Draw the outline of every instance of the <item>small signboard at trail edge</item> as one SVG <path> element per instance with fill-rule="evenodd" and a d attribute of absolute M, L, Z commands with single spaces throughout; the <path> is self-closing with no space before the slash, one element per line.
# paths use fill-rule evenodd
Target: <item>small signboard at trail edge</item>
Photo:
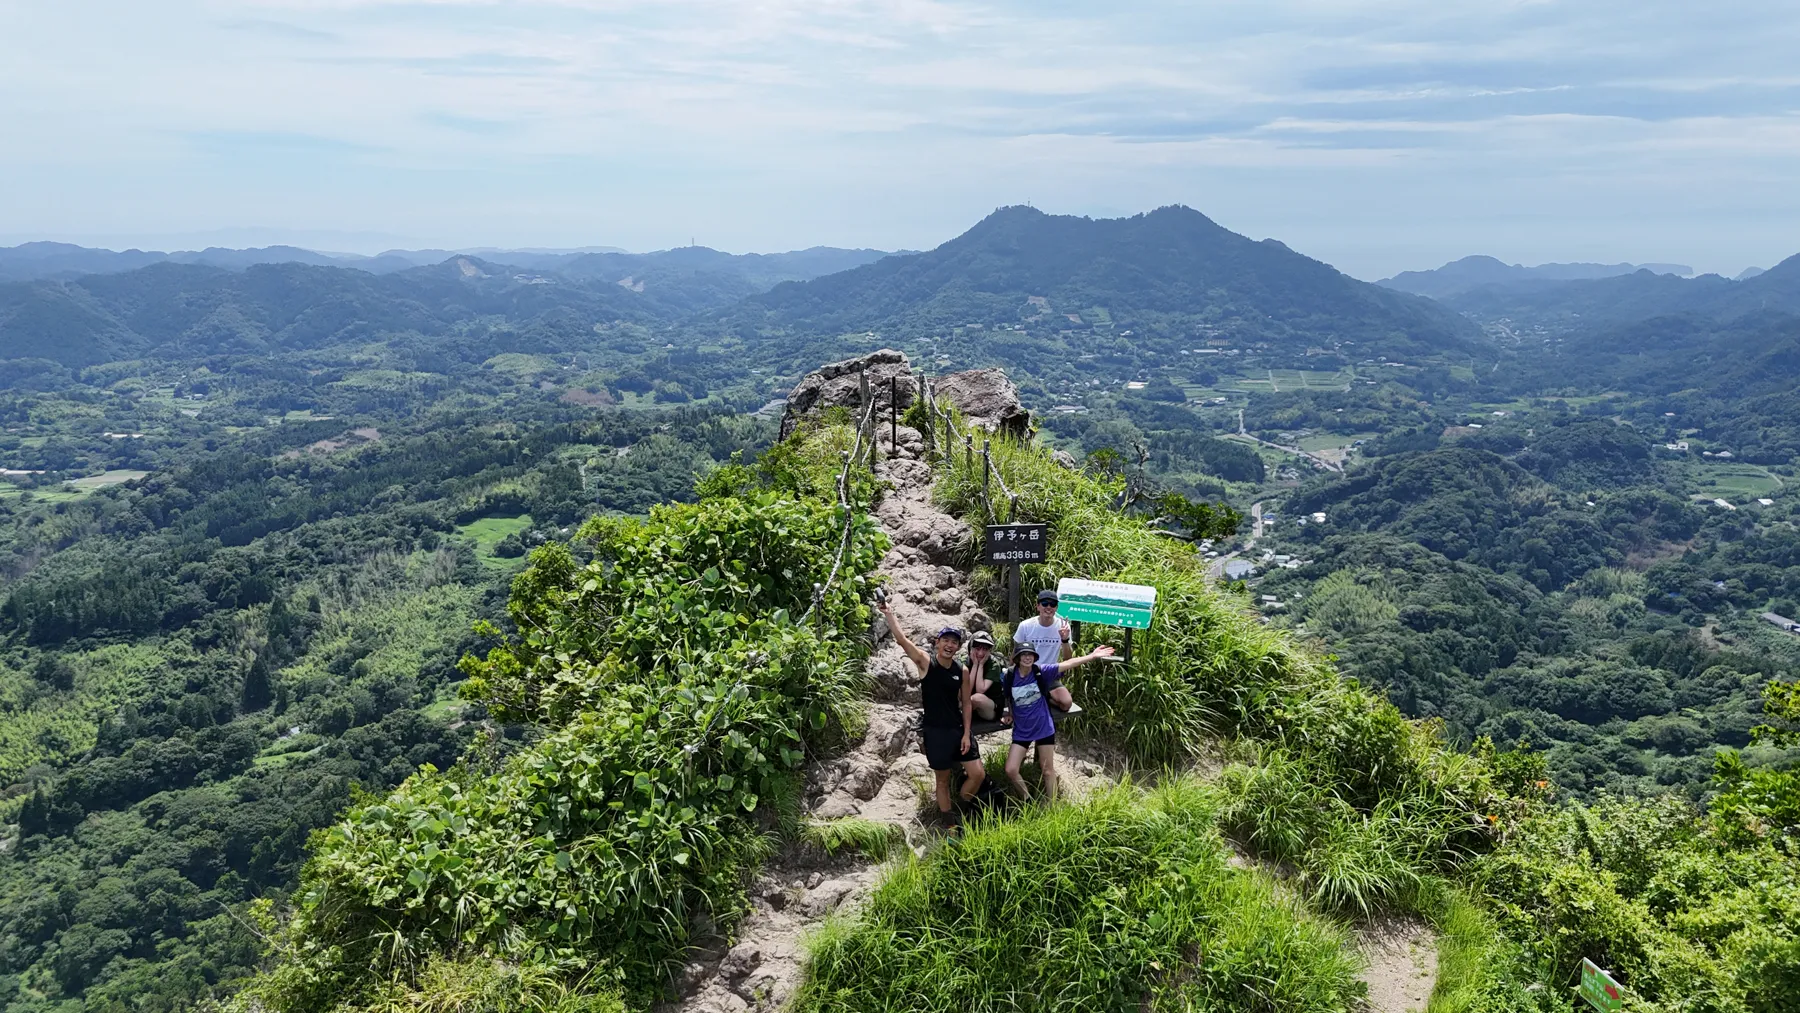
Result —
<path fill-rule="evenodd" d="M 987 524 L 984 551 L 984 561 L 996 564 L 1037 564 L 1045 562 L 1048 540 L 1048 525 L 1043 523 Z"/>
<path fill-rule="evenodd" d="M 1618 985 L 1608 973 L 1589 960 L 1584 958 L 1581 965 L 1578 994 L 1601 1013 L 1616 1013 L 1622 1009 L 1622 994 Z"/>
<path fill-rule="evenodd" d="M 1057 594 L 1059 598 L 1058 615 L 1069 620 L 1132 629 L 1145 629 L 1150 626 L 1157 593 L 1155 587 L 1063 577 L 1059 582 Z"/>

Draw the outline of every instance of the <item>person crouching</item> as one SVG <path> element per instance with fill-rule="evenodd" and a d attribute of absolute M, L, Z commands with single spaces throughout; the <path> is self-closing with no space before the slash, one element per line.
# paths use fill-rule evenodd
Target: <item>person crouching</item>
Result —
<path fill-rule="evenodd" d="M 1014 667 L 1003 676 L 1001 693 L 1008 702 L 1007 713 L 1001 720 L 1012 725 L 1013 737 L 1005 767 L 1007 777 L 1021 798 L 1030 799 L 1030 792 L 1020 772 L 1027 753 L 1034 747 L 1048 801 L 1054 803 L 1058 795 L 1058 781 L 1055 766 L 1056 731 L 1051 709 L 1052 702 L 1060 710 L 1067 711 L 1072 704 L 1072 694 L 1060 683 L 1062 673 L 1083 664 L 1112 655 L 1113 648 L 1103 645 L 1091 653 L 1058 663 L 1039 665 L 1037 651 L 1029 644 L 1017 644 L 1013 651 Z"/>
<path fill-rule="evenodd" d="M 997 721 L 1006 704 L 1000 690 L 1005 667 L 993 656 L 994 640 L 987 631 L 975 631 L 968 641 L 966 667 L 972 676 L 972 706 L 974 714 L 985 721 Z"/>

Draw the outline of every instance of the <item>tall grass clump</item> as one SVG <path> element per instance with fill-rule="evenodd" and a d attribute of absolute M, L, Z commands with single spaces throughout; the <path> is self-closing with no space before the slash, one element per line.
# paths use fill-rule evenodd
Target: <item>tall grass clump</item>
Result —
<path fill-rule="evenodd" d="M 1308 913 L 1257 875 L 1231 868 L 1214 824 L 1217 796 L 1193 780 L 1175 779 L 1149 795 L 1126 787 L 1007 821 L 978 821 L 958 843 L 898 866 L 855 917 L 833 920 L 811 941 L 806 976 L 793 1006 L 802 1013 L 921 1013 L 944 1010 L 1071 1011 L 1196 1009 L 1293 1013 L 1351 1010 L 1363 992 L 1340 930 Z"/>
<path fill-rule="evenodd" d="M 437 955 L 429 960 L 413 982 L 393 981 L 384 984 L 366 1004 L 345 1009 L 343 1013 L 625 1013 L 625 1006 L 616 991 L 606 987 L 594 992 L 586 988 L 584 982 L 568 980 L 551 966 L 528 963 L 512 963 L 480 957 L 458 960 Z"/>
<path fill-rule="evenodd" d="M 808 426 L 772 461 L 709 480 L 698 503 L 655 508 L 647 519 L 596 518 L 571 545 L 542 546 L 513 584 L 505 628 L 480 627 L 495 643 L 485 656 L 464 658 L 464 695 L 500 722 L 529 727 L 526 745 L 509 749 L 493 738 L 450 771 L 425 767 L 385 796 L 362 796 L 337 824 L 316 833 L 286 927 L 275 939 L 276 965 L 245 992 L 241 1007 L 278 1013 L 312 1013 L 389 996 L 444 994 L 454 982 L 499 981 L 482 968 L 526 967 L 645 1008 L 663 993 L 696 925 L 728 923 L 743 907 L 742 883 L 771 849 L 771 832 L 797 823 L 798 769 L 807 756 L 835 748 L 854 733 L 860 664 L 868 649 L 867 582 L 887 545 L 867 512 L 869 483 L 851 482 L 852 506 L 840 506 L 835 480 L 844 426 Z M 836 568 L 837 579 L 819 600 L 812 592 Z M 543 1009 L 575 1011 L 560 999 Z"/>
<path fill-rule="evenodd" d="M 804 844 L 828 856 L 834 856 L 846 852 L 855 852 L 880 862 L 905 846 L 904 831 L 897 825 L 854 816 L 822 820 L 805 820 L 800 824 L 798 838 Z"/>
<path fill-rule="evenodd" d="M 1542 968 L 1527 966 L 1524 949 L 1501 933 L 1493 917 L 1462 889 L 1438 879 L 1427 883 L 1421 902 L 1437 930 L 1437 979 L 1425 1013 L 1548 1013 L 1570 1009 L 1566 994 L 1542 986 L 1541 982 L 1556 977 Z"/>

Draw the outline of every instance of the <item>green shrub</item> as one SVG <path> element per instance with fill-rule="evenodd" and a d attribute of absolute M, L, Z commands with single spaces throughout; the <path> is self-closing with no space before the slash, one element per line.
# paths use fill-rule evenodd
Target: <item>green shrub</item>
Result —
<path fill-rule="evenodd" d="M 1553 986 L 1572 985 L 1579 960 L 1586 958 L 1612 970 L 1638 1003 L 1696 1010 L 1774 1010 L 1791 1008 L 1793 983 L 1800 974 L 1796 927 L 1800 927 L 1800 867 L 1771 843 L 1738 846 L 1684 802 L 1671 798 L 1624 800 L 1602 797 L 1591 804 L 1570 803 L 1522 821 L 1498 850 L 1477 863 L 1475 883 L 1497 902 L 1502 930 L 1521 943 L 1532 962 L 1551 969 Z"/>
<path fill-rule="evenodd" d="M 1118 788 L 1075 804 L 1030 811 L 1016 820 L 976 820 L 957 843 L 898 866 L 853 919 L 835 919 L 810 942 L 807 975 L 795 1002 L 798 1011 L 1079 1010 L 1189 1009 L 1278 1011 L 1349 1010 L 1362 992 L 1340 931 L 1306 912 L 1257 875 L 1230 868 L 1214 823 L 1217 795 L 1196 782 L 1177 778 L 1150 794 Z"/>
<path fill-rule="evenodd" d="M 445 773 L 426 767 L 384 798 L 360 798 L 339 824 L 316 833 L 290 924 L 277 940 L 280 964 L 245 993 L 247 1006 L 296 1013 L 420 989 L 441 954 L 489 958 L 617 988 L 635 1005 L 647 1004 L 663 991 L 697 921 L 726 922 L 743 908 L 741 884 L 771 847 L 770 829 L 798 823 L 798 768 L 808 754 L 835 747 L 853 733 L 870 613 L 861 598 L 886 544 L 860 500 L 848 510 L 836 503 L 835 470 L 827 497 L 798 498 L 783 485 L 813 492 L 846 434 L 830 426 L 808 428 L 772 467 L 767 487 L 653 510 L 647 520 L 596 518 L 580 531 L 593 559 L 582 564 L 568 545 L 542 546 L 514 582 L 507 612 L 515 630 L 481 658 L 464 658 L 465 694 L 503 721 L 535 725 L 532 743 L 502 762 L 473 758 Z M 813 589 L 839 563 L 837 580 L 815 607 Z"/>

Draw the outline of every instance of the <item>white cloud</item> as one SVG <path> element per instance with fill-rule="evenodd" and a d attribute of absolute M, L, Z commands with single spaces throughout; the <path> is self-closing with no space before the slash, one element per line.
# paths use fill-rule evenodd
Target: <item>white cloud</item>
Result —
<path fill-rule="evenodd" d="M 1800 12 L 1766 2 L 1719 10 L 1681 3 L 1280 0 L 1258 5 L 919 0 L 183 0 L 70 0 L 0 8 L 0 218 L 41 235 L 272 226 L 417 235 L 448 243 L 668 245 L 697 232 L 721 246 L 933 245 L 994 205 L 1033 197 L 1074 210 L 1187 202 L 1242 230 L 1280 237 L 1370 275 L 1513 241 L 1522 215 L 1537 223 L 1538 251 L 1514 259 L 1560 259 L 1598 234 L 1619 236 L 1615 259 L 1774 261 L 1800 232 L 1800 200 L 1769 182 L 1795 169 L 1800 85 L 1790 57 L 1800 39 Z M 1683 217 L 1682 197 L 1723 178 L 1749 181 L 1729 198 L 1770 224 L 1728 233 Z"/>

